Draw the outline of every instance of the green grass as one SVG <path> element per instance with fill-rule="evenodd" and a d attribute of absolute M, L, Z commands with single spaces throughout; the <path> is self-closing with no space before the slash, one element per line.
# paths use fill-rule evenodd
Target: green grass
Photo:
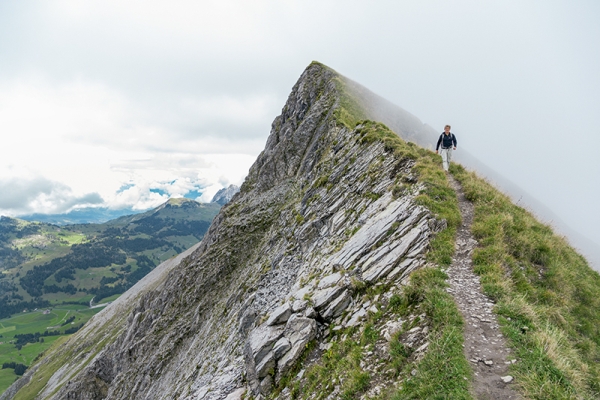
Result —
<path fill-rule="evenodd" d="M 462 184 L 466 197 L 475 204 L 475 215 L 472 231 L 480 245 L 473 254 L 474 271 L 480 275 L 484 292 L 497 301 L 496 311 L 503 330 L 519 361 L 511 367 L 525 397 L 535 399 L 600 398 L 600 275 L 589 267 L 584 258 L 575 252 L 562 237 L 555 235 L 550 227 L 539 222 L 526 210 L 513 204 L 509 198 L 498 191 L 488 183 L 457 165 L 451 165 L 451 171 Z"/>
<path fill-rule="evenodd" d="M 424 312 L 431 325 L 431 331 L 428 348 L 423 359 L 416 365 L 416 374 L 412 377 L 406 379 L 401 390 L 397 391 L 392 398 L 396 400 L 405 399 L 472 399 L 469 390 L 469 383 L 472 377 L 472 372 L 463 352 L 464 334 L 463 319 L 452 297 L 445 291 L 447 275 L 438 268 L 423 268 L 411 274 L 411 281 L 397 302 L 396 308 L 400 310 L 400 314 L 417 313 L 412 308 Z M 411 367 L 403 371 L 406 377 Z M 397 357 L 405 357 L 402 351 Z"/>
<path fill-rule="evenodd" d="M 365 359 L 365 355 L 381 337 L 375 326 L 381 318 L 390 319 L 425 313 L 430 329 L 430 343 L 426 356 L 417 364 L 410 357 L 411 349 L 405 347 L 396 337 L 390 346 L 391 358 L 384 363 L 377 373 L 386 374 L 391 370 L 396 372 L 387 378 L 402 382 L 402 390 L 395 391 L 391 388 L 380 398 L 411 399 L 439 398 L 444 399 L 470 399 L 469 388 L 471 370 L 463 352 L 463 320 L 453 299 L 445 290 L 447 276 L 438 268 L 426 268 L 417 271 L 411 275 L 410 283 L 403 292 L 393 296 L 388 309 L 381 303 L 376 305 L 381 311 L 370 316 L 362 332 L 350 327 L 337 333 L 330 349 L 323 353 L 319 361 L 306 369 L 302 385 L 291 377 L 285 377 L 273 395 L 275 399 L 284 386 L 289 384 L 293 398 L 312 399 L 324 399 L 338 387 L 340 399 L 358 399 L 370 386 L 374 376 L 364 371 L 359 364 Z M 449 265 L 453 254 L 456 230 L 461 221 L 456 194 L 449 185 L 438 157 L 432 152 L 405 142 L 383 124 L 367 121 L 348 120 L 342 121 L 346 126 L 355 124 L 357 139 L 365 147 L 382 142 L 388 155 L 399 162 L 412 162 L 414 177 L 398 176 L 396 181 L 397 193 L 406 193 L 417 181 L 424 188 L 416 198 L 416 202 L 429 210 L 439 219 L 447 221 L 447 228 L 438 234 L 431 243 L 427 256 L 428 260 L 439 265 Z M 381 293 L 388 290 L 384 287 L 367 287 L 361 285 L 361 293 Z M 346 118 L 346 114 L 340 113 L 337 118 Z M 414 368 L 417 372 L 415 377 L 411 373 Z M 379 169 L 374 168 L 372 173 L 377 174 Z"/>
<path fill-rule="evenodd" d="M 30 366 L 40 353 L 45 351 L 62 338 L 71 335 L 50 336 L 44 337 L 44 342 L 26 344 L 19 351 L 11 342 L 16 334 L 43 332 L 51 327 L 56 327 L 48 330 L 63 330 L 86 322 L 103 308 L 90 309 L 75 305 L 65 305 L 58 308 L 53 308 L 50 314 L 43 314 L 41 310 L 16 315 L 10 318 L 0 320 L 0 326 L 5 327 L 0 330 L 1 336 L 0 340 L 0 365 L 7 362 L 15 362 Z M 0 394 L 17 378 L 12 369 L 0 371 Z M 71 325 L 59 326 L 72 316 L 76 317 Z"/>
<path fill-rule="evenodd" d="M 13 369 L 0 369 L 0 393 L 2 393 L 19 377 L 14 373 Z"/>
<path fill-rule="evenodd" d="M 49 366 L 37 371 L 35 375 L 35 379 L 33 379 L 18 392 L 13 399 L 16 400 L 27 400 L 35 398 L 37 395 L 43 388 L 51 377 L 60 367 L 68 362 L 68 358 L 71 354 L 64 352 L 54 359 L 50 361 Z M 68 339 L 64 336 L 57 339 L 53 344 L 53 348 L 56 349 Z"/>
<path fill-rule="evenodd" d="M 106 303 L 114 301 L 122 295 L 120 294 L 116 294 L 102 299 L 102 303 Z"/>
<path fill-rule="evenodd" d="M 0 330 L 0 334 L 2 334 L 16 330 L 16 326 L 9 326 L 7 327 L 2 327 Z"/>
<path fill-rule="evenodd" d="M 375 303 L 380 310 L 377 314 L 370 314 L 363 330 L 359 331 L 355 328 L 347 328 L 335 334 L 331 341 L 332 347 L 324 352 L 318 362 L 306 368 L 302 384 L 293 378 L 299 371 L 294 370 L 284 378 L 271 396 L 275 399 L 286 385 L 290 387 L 293 399 L 325 399 L 338 387 L 340 399 L 357 399 L 368 389 L 374 376 L 361 367 L 361 362 L 381 337 L 377 322 L 381 320 L 394 320 L 424 313 L 431 331 L 429 348 L 422 360 L 416 364 L 409 359 L 412 350 L 404 346 L 398 339 L 402 331 L 395 335 L 390 344 L 390 359 L 382 359 L 377 373 L 386 375 L 386 379 L 402 383 L 399 391 L 388 387 L 380 399 L 471 399 L 469 392 L 469 382 L 471 378 L 471 370 L 463 353 L 463 320 L 453 299 L 445 290 L 447 276 L 438 268 L 423 268 L 412 274 L 410 282 L 403 292 L 393 295 L 388 304 Z M 366 290 L 368 296 L 388 289 L 370 287 Z M 413 325 L 406 325 L 404 330 L 410 329 Z M 414 377 L 411 372 L 414 368 L 417 372 Z M 388 371 L 394 371 L 391 376 Z"/>
<path fill-rule="evenodd" d="M 305 374 L 307 385 L 301 386 L 292 378 L 298 371 L 293 371 L 282 379 L 280 386 L 272 393 L 271 398 L 277 398 L 282 388 L 289 384 L 292 384 L 292 398 L 323 399 L 333 392 L 336 386 L 339 386 L 341 399 L 351 399 L 368 389 L 371 376 L 361 369 L 360 363 L 364 356 L 365 350 L 363 346 L 367 347 L 378 337 L 378 333 L 365 330 L 358 340 L 349 339 L 341 341 L 333 341 L 332 347 L 323 354 L 320 362 L 307 369 Z M 353 334 L 353 329 L 347 329 L 346 333 Z"/>
<path fill-rule="evenodd" d="M 353 129 L 362 121 L 366 119 L 367 115 L 364 113 L 363 108 L 358 100 L 351 95 L 348 90 L 345 90 L 346 84 L 341 77 L 336 77 L 334 80 L 340 94 L 340 101 L 338 106 L 334 111 L 336 120 L 349 129 Z"/>
<path fill-rule="evenodd" d="M 427 257 L 428 261 L 444 266 L 450 265 L 454 249 L 456 230 L 461 223 L 461 219 L 456 194 L 449 184 L 441 165 L 439 156 L 431 151 L 421 148 L 411 143 L 407 143 L 383 124 L 370 121 L 361 121 L 356 131 L 362 142 L 368 144 L 376 142 L 381 142 L 392 156 L 401 160 L 415 160 L 414 172 L 417 176 L 418 181 L 424 185 L 425 189 L 416 198 L 417 204 L 422 205 L 435 215 L 437 219 L 447 221 L 447 227 L 432 240 Z M 396 184 L 400 191 L 405 191 L 408 183 L 401 180 Z"/>

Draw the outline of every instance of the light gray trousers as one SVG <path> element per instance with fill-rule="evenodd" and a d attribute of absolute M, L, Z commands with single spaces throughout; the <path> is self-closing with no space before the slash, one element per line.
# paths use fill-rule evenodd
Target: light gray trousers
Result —
<path fill-rule="evenodd" d="M 450 163 L 451 161 L 452 149 L 451 147 L 447 149 L 441 148 L 440 154 L 442 158 L 443 164 L 443 169 L 448 172 Z"/>

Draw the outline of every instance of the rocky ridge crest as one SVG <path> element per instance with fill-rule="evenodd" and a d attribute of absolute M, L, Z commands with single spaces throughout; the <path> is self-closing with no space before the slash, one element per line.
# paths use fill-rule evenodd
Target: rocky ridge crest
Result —
<path fill-rule="evenodd" d="M 445 222 L 436 220 L 427 209 L 414 200 L 424 188 L 413 171 L 415 160 L 390 152 L 383 142 L 363 140 L 370 123 L 349 126 L 340 122 L 339 115 L 346 79 L 317 62 L 308 66 L 294 87 L 280 116 L 275 119 L 264 151 L 259 155 L 240 191 L 220 212 L 201 243 L 181 256 L 167 262 L 96 317 L 66 343 L 43 358 L 20 382 L 45 399 L 121 399 L 140 398 L 211 399 L 240 398 L 244 392 L 263 397 L 297 363 L 309 343 L 325 349 L 328 336 L 337 328 L 360 325 L 368 313 L 377 312 L 361 299 L 361 287 L 383 284 L 401 286 L 410 272 L 422 266 L 431 236 L 445 227 Z M 390 329 L 398 322 L 388 321 Z"/>

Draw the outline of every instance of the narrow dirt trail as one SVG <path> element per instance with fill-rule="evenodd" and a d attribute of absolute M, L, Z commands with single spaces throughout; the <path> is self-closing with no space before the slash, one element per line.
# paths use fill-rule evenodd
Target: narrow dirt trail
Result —
<path fill-rule="evenodd" d="M 471 257 L 477 242 L 473 237 L 470 230 L 473 219 L 474 209 L 473 204 L 465 198 L 461 185 L 452 176 L 448 175 L 450 183 L 457 194 L 462 219 L 462 223 L 457 232 L 456 251 L 451 265 L 447 271 L 450 286 L 447 290 L 452 294 L 465 320 L 465 355 L 471 363 L 474 373 L 473 387 L 474 395 L 477 399 L 521 399 L 521 397 L 512 387 L 513 380 L 508 371 L 508 365 L 516 360 L 511 360 L 510 353 L 503 336 L 500 331 L 496 316 L 492 311 L 493 303 L 488 297 L 483 294 L 479 278 L 473 271 Z"/>

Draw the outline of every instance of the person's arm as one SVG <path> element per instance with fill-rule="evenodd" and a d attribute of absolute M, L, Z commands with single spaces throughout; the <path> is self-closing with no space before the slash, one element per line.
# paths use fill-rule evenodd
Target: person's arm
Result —
<path fill-rule="evenodd" d="M 438 150 L 442 140 L 443 136 L 442 137 L 443 133 L 439 138 L 437 142 L 436 149 L 436 155 L 438 152 Z"/>
<path fill-rule="evenodd" d="M 452 137 L 454 146 L 454 150 L 456 150 L 457 144 L 457 140 L 455 135 L 453 133 Z"/>

